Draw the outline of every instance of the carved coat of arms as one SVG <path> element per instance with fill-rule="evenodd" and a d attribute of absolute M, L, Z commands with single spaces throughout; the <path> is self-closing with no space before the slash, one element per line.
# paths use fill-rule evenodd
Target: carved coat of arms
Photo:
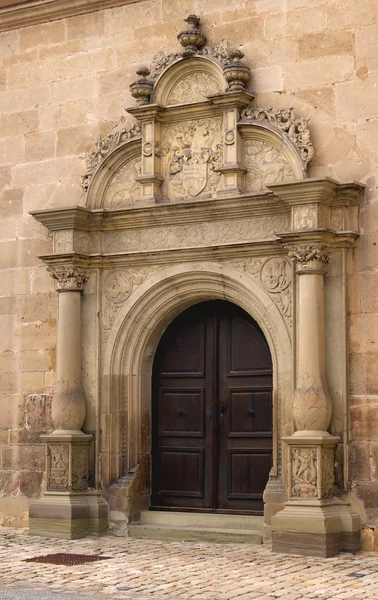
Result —
<path fill-rule="evenodd" d="M 192 198 L 203 194 L 208 198 L 217 188 L 221 177 L 218 168 L 221 164 L 222 154 L 221 132 L 222 124 L 221 117 L 217 118 L 193 120 L 178 124 L 168 125 L 163 129 L 163 159 L 165 163 L 165 169 L 168 176 L 166 184 L 168 189 L 166 191 L 168 197 L 175 199 Z"/>

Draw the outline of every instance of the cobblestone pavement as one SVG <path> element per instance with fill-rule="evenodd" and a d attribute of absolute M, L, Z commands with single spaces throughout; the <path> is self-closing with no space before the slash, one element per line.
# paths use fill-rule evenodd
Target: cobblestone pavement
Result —
<path fill-rule="evenodd" d="M 346 554 L 330 559 L 307 558 L 272 553 L 268 547 L 237 544 L 211 544 L 207 543 L 150 541 L 110 537 L 69 541 L 64 540 L 30 537 L 25 530 L 0 529 L 0 589 L 11 588 L 28 588 L 34 591 L 38 589 L 70 594 L 75 593 L 78 600 L 83 596 L 97 598 L 145 600 L 198 600 L 302 600 L 317 599 L 348 600 L 378 600 L 378 554 L 362 553 L 356 555 Z M 25 559 L 57 552 L 67 552 L 81 554 L 101 554 L 111 559 L 75 566 L 67 566 L 25 562 Z"/>

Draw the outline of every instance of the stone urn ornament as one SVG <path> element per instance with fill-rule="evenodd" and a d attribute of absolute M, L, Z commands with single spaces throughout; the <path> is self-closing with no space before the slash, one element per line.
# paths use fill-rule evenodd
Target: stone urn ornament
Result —
<path fill-rule="evenodd" d="M 153 83 L 148 78 L 150 71 L 147 67 L 142 66 L 135 72 L 141 77 L 130 85 L 130 90 L 131 94 L 136 100 L 138 105 L 144 105 L 149 104 L 151 96 L 153 89 Z"/>
<path fill-rule="evenodd" d="M 223 70 L 225 78 L 228 84 L 228 90 L 232 92 L 239 92 L 245 90 L 245 85 L 248 80 L 250 76 L 250 69 L 240 61 L 244 57 L 244 53 L 239 50 L 235 50 L 229 53 L 229 63 L 225 66 Z"/>
<path fill-rule="evenodd" d="M 200 24 L 200 18 L 193 14 L 190 14 L 184 21 L 188 23 L 188 28 L 180 32 L 177 37 L 180 43 L 184 48 L 183 56 L 190 56 L 194 54 L 204 45 L 206 41 L 206 37 L 202 33 L 199 26 Z"/>

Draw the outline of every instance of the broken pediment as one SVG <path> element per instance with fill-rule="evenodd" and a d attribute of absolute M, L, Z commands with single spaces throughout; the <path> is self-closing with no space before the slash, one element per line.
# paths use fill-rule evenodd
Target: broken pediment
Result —
<path fill-rule="evenodd" d="M 88 192 L 87 207 L 112 210 L 149 206 L 254 194 L 269 193 L 268 185 L 303 179 L 314 152 L 306 119 L 297 119 L 293 109 L 255 108 L 254 95 L 245 89 L 250 76 L 250 69 L 243 62 L 243 55 L 239 50 L 229 51 L 225 42 L 216 47 L 207 47 L 198 16 L 190 15 L 186 20 L 188 27 L 177 36 L 184 51 L 166 56 L 162 52 L 156 56 L 150 68 L 142 67 L 137 71 L 139 77 L 130 87 L 132 96 L 136 99 L 137 105 L 126 110 L 138 121 L 131 129 L 119 128 L 98 142 L 88 158 L 88 171 L 83 181 Z"/>

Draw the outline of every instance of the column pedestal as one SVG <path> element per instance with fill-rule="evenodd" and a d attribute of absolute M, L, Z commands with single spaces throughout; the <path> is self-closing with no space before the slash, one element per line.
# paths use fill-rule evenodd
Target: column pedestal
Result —
<path fill-rule="evenodd" d="M 326 432 L 314 431 L 298 431 L 293 436 L 282 438 L 288 446 L 288 469 L 289 499 L 284 509 L 272 518 L 272 531 L 273 551 L 313 556 L 330 557 L 341 551 L 357 551 L 361 549 L 360 532 L 360 517 L 350 506 L 334 495 L 334 454 L 339 438 Z"/>

